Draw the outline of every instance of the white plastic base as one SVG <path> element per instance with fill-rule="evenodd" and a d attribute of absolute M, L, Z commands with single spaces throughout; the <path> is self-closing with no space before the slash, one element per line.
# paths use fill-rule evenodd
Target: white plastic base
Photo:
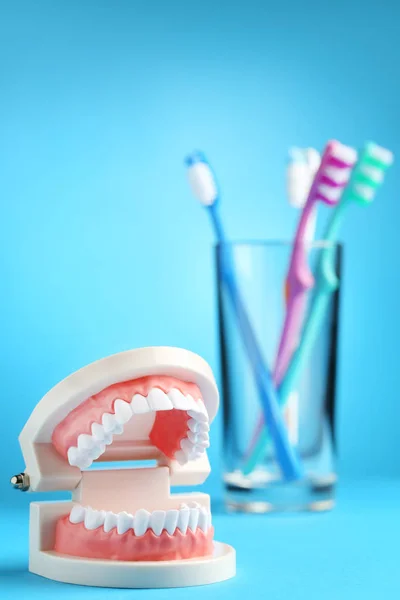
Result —
<path fill-rule="evenodd" d="M 214 556 L 185 560 L 149 562 L 135 562 L 77 558 L 59 554 L 53 551 L 42 551 L 31 557 L 29 568 L 31 572 L 56 581 L 74 584 L 100 587 L 123 588 L 166 588 L 185 587 L 210 584 L 223 581 L 234 577 L 236 572 L 236 553 L 232 547 L 224 543 L 214 542 Z"/>

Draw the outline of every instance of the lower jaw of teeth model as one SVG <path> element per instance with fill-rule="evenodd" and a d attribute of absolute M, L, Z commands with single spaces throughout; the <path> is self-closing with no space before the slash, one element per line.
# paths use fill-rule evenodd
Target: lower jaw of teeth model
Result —
<path fill-rule="evenodd" d="M 170 494 L 171 486 L 190 486 L 203 483 L 210 471 L 206 450 L 209 446 L 209 426 L 218 409 L 218 393 L 212 373 L 206 362 L 191 352 L 176 348 L 154 347 L 123 352 L 93 363 L 66 378 L 46 394 L 33 411 L 19 438 L 26 465 L 25 472 L 11 479 L 16 488 L 35 491 L 67 490 L 72 492 L 72 501 L 32 503 L 30 519 L 30 571 L 55 580 L 86 585 L 117 587 L 176 587 L 209 583 L 231 578 L 235 573 L 235 552 L 231 547 L 214 541 L 209 497 L 201 493 Z M 155 466 L 143 466 L 143 461 L 153 461 Z"/>

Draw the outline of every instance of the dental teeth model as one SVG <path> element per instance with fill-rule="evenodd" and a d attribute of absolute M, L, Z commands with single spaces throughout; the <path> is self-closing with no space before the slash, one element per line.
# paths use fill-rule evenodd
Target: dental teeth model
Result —
<path fill-rule="evenodd" d="M 218 410 L 218 393 L 210 367 L 200 357 L 184 349 L 156 347 L 128 351 L 97 361 L 69 376 L 46 394 L 33 411 L 19 438 L 26 465 L 25 472 L 12 478 L 11 483 L 16 488 L 35 491 L 68 490 L 72 492 L 72 501 L 32 503 L 30 515 L 30 571 L 55 580 L 86 585 L 117 587 L 176 587 L 211 583 L 230 578 L 235 574 L 235 552 L 231 547 L 214 541 L 209 497 L 203 493 L 170 494 L 170 487 L 176 485 L 189 486 L 203 483 L 210 471 L 206 450 L 209 446 L 209 425 Z M 156 466 L 125 465 L 120 461 L 147 461 L 154 461 Z M 95 466 L 102 461 L 107 462 L 104 469 Z"/>

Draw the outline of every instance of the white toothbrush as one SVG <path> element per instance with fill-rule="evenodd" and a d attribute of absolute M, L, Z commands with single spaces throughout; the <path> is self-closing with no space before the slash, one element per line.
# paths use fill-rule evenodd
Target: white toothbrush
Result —
<path fill-rule="evenodd" d="M 290 205 L 298 209 L 302 209 L 306 201 L 312 182 L 321 162 L 321 157 L 318 151 L 313 148 L 300 148 L 294 147 L 289 149 L 289 159 L 286 171 L 286 184 L 287 194 Z M 314 239 L 315 235 L 317 212 L 315 208 L 311 217 L 307 225 L 306 241 L 312 243 Z"/>

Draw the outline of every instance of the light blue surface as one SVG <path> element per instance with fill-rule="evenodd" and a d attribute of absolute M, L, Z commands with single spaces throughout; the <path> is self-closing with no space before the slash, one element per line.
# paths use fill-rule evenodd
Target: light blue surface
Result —
<path fill-rule="evenodd" d="M 0 599 L 5 600 L 19 598 L 33 600 L 60 599 L 103 599 L 141 598 L 150 600 L 199 598 L 237 600 L 245 598 L 283 600 L 370 600 L 398 598 L 400 591 L 398 541 L 400 537 L 400 481 L 369 480 L 343 485 L 340 491 L 338 507 L 332 513 L 294 516 L 214 515 L 217 539 L 230 543 L 237 548 L 237 577 L 231 581 L 211 586 L 173 590 L 112 590 L 65 585 L 46 580 L 27 572 L 27 511 L 0 513 L 0 537 L 3 542 L 0 547 Z"/>

